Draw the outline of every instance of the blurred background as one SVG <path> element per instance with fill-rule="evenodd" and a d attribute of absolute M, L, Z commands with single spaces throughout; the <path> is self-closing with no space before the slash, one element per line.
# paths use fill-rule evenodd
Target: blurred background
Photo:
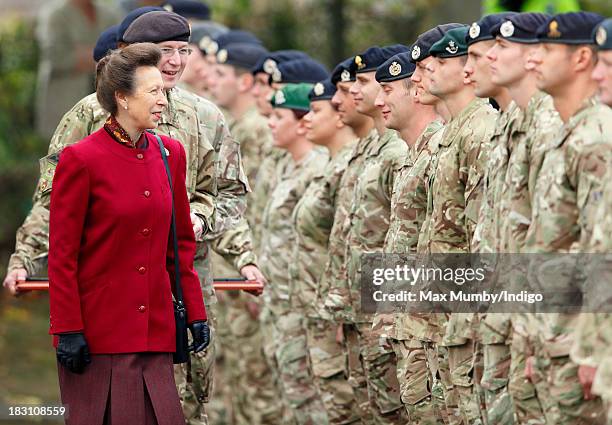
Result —
<path fill-rule="evenodd" d="M 471 23 L 485 13 L 501 9 L 520 10 L 525 8 L 546 10 L 565 0 L 483 0 L 405 0 L 208 0 L 213 20 L 234 28 L 252 30 L 270 50 L 301 49 L 332 68 L 339 60 L 375 44 L 411 43 L 418 34 L 439 23 L 450 22 Z M 38 178 L 38 159 L 46 154 L 49 134 L 36 126 L 36 117 L 39 65 L 43 56 L 41 49 L 53 49 L 52 61 L 75 60 L 73 50 L 58 43 L 50 47 L 39 19 L 58 1 L 86 4 L 94 0 L 0 0 L 0 200 L 0 277 L 4 278 L 8 259 L 14 248 L 15 232 L 31 207 L 31 198 Z M 55 361 L 48 330 L 48 301 L 45 293 L 29 294 L 15 299 L 0 291 L 0 411 L 7 411 L 2 405 L 56 403 L 59 399 Z M 127 7 L 162 3 L 154 0 L 98 0 L 111 12 L 113 23 L 119 23 Z M 578 8 L 612 16 L 612 4 L 609 0 L 573 0 Z M 50 423 L 54 422 L 2 420 L 1 424 Z"/>

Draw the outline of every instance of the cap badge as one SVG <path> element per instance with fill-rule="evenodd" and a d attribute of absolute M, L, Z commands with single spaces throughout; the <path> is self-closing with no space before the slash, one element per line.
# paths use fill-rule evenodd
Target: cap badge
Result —
<path fill-rule="evenodd" d="M 169 12 L 173 12 L 174 10 L 172 5 L 170 4 L 166 4 L 163 6 L 163 10 L 164 9 Z"/>
<path fill-rule="evenodd" d="M 415 45 L 412 50 L 411 56 L 413 60 L 417 60 L 420 57 L 421 53 L 420 47 L 417 45 Z"/>
<path fill-rule="evenodd" d="M 401 64 L 399 64 L 399 63 L 395 61 L 390 65 L 388 70 L 390 75 L 394 77 L 399 75 L 401 73 L 402 69 Z"/>
<path fill-rule="evenodd" d="M 205 36 L 200 40 L 199 44 L 199 48 L 204 51 L 207 51 L 208 46 L 211 44 L 212 40 L 209 36 Z"/>
<path fill-rule="evenodd" d="M 217 62 L 221 64 L 225 63 L 227 61 L 228 57 L 228 53 L 226 49 L 221 49 L 217 54 Z"/>
<path fill-rule="evenodd" d="M 456 54 L 458 51 L 458 47 L 454 41 L 452 40 L 451 39 L 448 43 L 448 45 L 445 50 L 449 52 L 451 54 Z"/>
<path fill-rule="evenodd" d="M 277 67 L 277 62 L 273 59 L 269 58 L 265 60 L 263 64 L 263 68 L 264 72 L 270 75 L 272 74 Z"/>
<path fill-rule="evenodd" d="M 366 66 L 361 57 L 362 56 L 357 55 L 356 57 L 355 55 L 355 63 L 357 66 L 357 67 L 359 70 L 365 68 L 365 66 Z"/>
<path fill-rule="evenodd" d="M 282 75 L 279 69 L 277 67 L 272 73 L 272 80 L 275 82 L 280 83 L 282 80 Z"/>
<path fill-rule="evenodd" d="M 549 27 L 549 31 L 547 35 L 550 38 L 557 38 L 561 37 L 561 33 L 558 29 L 558 21 L 554 20 L 550 22 Z"/>
<path fill-rule="evenodd" d="M 504 38 L 512 37 L 514 33 L 515 29 L 513 23 L 510 21 L 506 21 L 501 25 L 500 29 L 500 33 Z"/>
<path fill-rule="evenodd" d="M 595 39 L 597 44 L 600 46 L 602 46 L 606 43 L 607 39 L 607 33 L 606 29 L 602 26 L 600 26 L 597 31 Z"/>
<path fill-rule="evenodd" d="M 217 42 L 212 40 L 207 49 L 207 54 L 216 55 L 219 49 L 219 46 Z"/>
<path fill-rule="evenodd" d="M 481 29 L 478 23 L 476 22 L 474 22 L 471 26 L 469 30 L 469 36 L 473 39 L 475 39 L 480 35 Z"/>
<path fill-rule="evenodd" d="M 324 93 L 325 89 L 323 84 L 321 83 L 316 83 L 313 89 L 314 94 L 317 96 L 322 96 Z"/>
<path fill-rule="evenodd" d="M 281 105 L 285 103 L 286 101 L 286 99 L 283 92 L 279 90 L 275 94 L 274 100 L 276 105 Z"/>
<path fill-rule="evenodd" d="M 346 70 L 343 70 L 340 77 L 342 82 L 349 82 L 351 78 L 350 72 L 349 71 L 345 69 Z"/>

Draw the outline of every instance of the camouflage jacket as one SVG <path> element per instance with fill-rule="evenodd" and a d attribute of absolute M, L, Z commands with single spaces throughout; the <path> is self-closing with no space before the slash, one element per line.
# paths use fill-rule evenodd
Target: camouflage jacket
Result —
<path fill-rule="evenodd" d="M 337 321 L 348 322 L 350 317 L 344 313 L 345 304 L 348 297 L 349 297 L 346 266 L 346 243 L 350 229 L 350 222 L 349 217 L 356 183 L 365 164 L 367 150 L 378 141 L 379 136 L 376 130 L 372 129 L 368 135 L 358 141 L 353 150 L 346 169 L 340 181 L 339 188 L 337 193 L 336 208 L 333 225 L 330 234 L 328 245 L 328 251 L 329 255 L 324 274 L 321 278 L 321 287 L 330 288 L 324 302 L 325 308 Z"/>
<path fill-rule="evenodd" d="M 164 111 L 157 132 L 179 140 L 185 148 L 187 160 L 187 187 L 191 210 L 202 218 L 206 230 L 214 229 L 217 235 L 234 226 L 240 221 L 246 207 L 246 194 L 250 190 L 242 167 L 238 143 L 230 135 L 222 115 L 213 104 L 181 89 L 175 88 L 168 92 L 168 106 Z M 35 268 L 35 260 L 46 256 L 48 251 L 48 210 L 54 172 L 62 149 L 66 146 L 75 143 L 103 126 L 108 114 L 99 104 L 95 93 L 82 99 L 63 117 L 50 143 L 48 155 L 41 160 L 41 174 L 34 197 L 34 206 L 17 233 L 16 249 L 9 263 L 9 269 L 25 267 L 31 274 Z"/>
<path fill-rule="evenodd" d="M 349 294 L 344 307 L 346 312 L 354 322 L 372 322 L 372 314 L 365 314 L 360 311 L 361 301 L 361 254 L 382 252 L 385 238 L 389 227 L 391 199 L 398 168 L 405 161 L 408 151 L 406 143 L 401 139 L 396 131 L 388 129 L 375 143 L 370 145 L 365 155 L 364 165 L 356 182 L 349 217 L 349 234 L 346 245 L 346 264 L 349 288 Z"/>
<path fill-rule="evenodd" d="M 329 319 L 329 315 L 321 316 L 324 311 L 322 304 L 327 294 L 329 288 L 320 286 L 321 277 L 328 255 L 328 244 L 337 204 L 337 195 L 341 178 L 344 173 L 353 150 L 355 142 L 351 142 L 344 146 L 328 163 L 324 170 L 314 177 L 293 212 L 293 218 L 296 234 L 296 242 L 293 252 L 292 260 L 289 266 L 289 272 L 291 280 L 291 303 L 294 308 L 304 312 L 308 317 Z"/>
<path fill-rule="evenodd" d="M 268 280 L 263 299 L 267 310 L 275 316 L 279 316 L 287 313 L 291 310 L 289 268 L 296 241 L 294 225 L 292 218 L 293 212 L 311 180 L 327 165 L 327 154 L 322 149 L 314 148 L 296 164 L 291 157 L 287 157 L 279 165 L 277 179 L 278 183 L 269 198 L 263 214 L 260 262 L 262 271 Z"/>
<path fill-rule="evenodd" d="M 419 243 L 418 251 L 428 253 L 470 252 L 474 229 L 478 218 L 484 172 L 488 155 L 489 144 L 495 125 L 497 113 L 484 99 L 475 99 L 458 115 L 447 124 L 440 145 L 438 155 L 432 165 L 434 171 L 430 172 L 428 203 L 428 213 L 431 217 L 426 223 L 429 228 L 424 228 Z"/>

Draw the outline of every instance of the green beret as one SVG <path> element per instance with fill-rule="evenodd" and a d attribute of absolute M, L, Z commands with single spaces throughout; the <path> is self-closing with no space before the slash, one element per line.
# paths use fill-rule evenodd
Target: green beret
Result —
<path fill-rule="evenodd" d="M 594 38 L 599 50 L 612 50 L 612 18 L 608 18 L 601 23 L 595 28 L 594 33 Z"/>
<path fill-rule="evenodd" d="M 466 36 L 469 30 L 468 26 L 461 27 L 452 29 L 445 33 L 443 37 L 431 47 L 429 52 L 433 57 L 448 58 L 458 57 L 467 55 L 468 47 L 466 41 Z"/>
<path fill-rule="evenodd" d="M 271 100 L 271 103 L 274 108 L 283 108 L 295 110 L 309 111 L 310 107 L 309 93 L 313 88 L 313 84 L 305 83 L 301 83 L 297 84 L 288 84 L 275 92 Z"/>
<path fill-rule="evenodd" d="M 152 11 L 142 15 L 133 21 L 124 33 L 123 40 L 127 43 L 151 42 L 156 43 L 167 41 L 184 41 L 188 43 L 191 31 L 187 20 L 181 16 L 175 13 L 166 11 Z"/>

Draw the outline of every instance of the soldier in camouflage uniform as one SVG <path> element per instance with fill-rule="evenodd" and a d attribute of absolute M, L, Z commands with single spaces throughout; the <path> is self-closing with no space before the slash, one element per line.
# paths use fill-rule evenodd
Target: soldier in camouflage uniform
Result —
<path fill-rule="evenodd" d="M 362 253 L 381 252 L 389 221 L 391 192 L 398 164 L 403 161 L 406 154 L 406 146 L 395 131 L 386 129 L 381 111 L 374 104 L 380 87 L 375 79 L 376 68 L 393 55 L 407 50 L 405 46 L 397 45 L 382 48 L 374 47 L 355 57 L 351 66 L 356 75 L 356 80 L 349 91 L 355 101 L 357 112 L 372 117 L 377 134 L 362 153 L 362 163 L 356 175 L 352 175 L 354 187 L 350 202 L 349 214 L 342 225 L 346 230 L 347 237 L 344 241 L 345 258 L 341 270 L 341 280 L 334 282 L 327 300 L 332 311 L 343 316 L 345 322 L 350 323 L 344 329 L 348 352 L 358 349 L 361 367 L 355 371 L 360 378 L 361 368 L 365 371 L 365 380 L 369 404 L 369 411 L 374 423 L 401 423 L 407 419 L 399 397 L 399 385 L 397 381 L 395 352 L 387 342 L 379 343 L 379 335 L 372 330 L 372 315 L 361 313 L 360 308 L 360 257 Z M 358 389 L 357 396 L 363 396 L 363 389 Z M 359 404 L 364 407 L 367 400 L 361 399 Z M 345 176 L 351 176 L 346 169 Z"/>
<path fill-rule="evenodd" d="M 330 424 L 344 424 L 355 423 L 360 417 L 354 409 L 355 399 L 353 389 L 348 382 L 345 374 L 346 356 L 342 344 L 336 341 L 336 333 L 337 327 L 323 308 L 322 302 L 328 290 L 320 285 L 320 276 L 327 259 L 329 234 L 333 223 L 334 213 L 337 207 L 337 198 L 338 186 L 356 142 L 356 137 L 351 128 L 342 122 L 331 100 L 336 91 L 336 87 L 329 79 L 315 84 L 310 94 L 310 111 L 304 118 L 307 133 L 306 138 L 313 143 L 327 148 L 330 158 L 326 168 L 316 175 L 308 186 L 293 212 L 293 218 L 296 234 L 296 241 L 289 269 L 292 303 L 305 313 L 308 350 L 315 383 L 319 390 Z"/>
<path fill-rule="evenodd" d="M 510 94 L 519 109 L 519 116 L 509 124 L 504 141 L 505 149 L 494 148 L 490 161 L 498 158 L 501 165 L 506 161 L 504 178 L 497 186 L 497 190 L 505 195 L 495 200 L 497 204 L 495 216 L 491 218 L 488 235 L 495 243 L 491 251 L 505 253 L 523 253 L 526 232 L 531 220 L 531 209 L 533 194 L 533 181 L 539 170 L 543 153 L 547 142 L 561 126 L 561 122 L 549 96 L 537 90 L 535 74 L 528 65 L 528 59 L 537 47 L 536 29 L 547 19 L 547 15 L 536 13 L 527 13 L 511 16 L 494 26 L 491 32 L 496 38 L 496 44 L 489 50 L 488 55 L 492 61 L 492 82 L 508 88 Z M 526 358 L 533 352 L 535 340 L 529 331 L 534 318 L 532 314 L 524 312 L 510 314 L 510 332 L 498 332 L 510 345 L 510 363 L 508 373 L 508 390 L 512 398 L 517 422 L 521 424 L 544 424 L 545 420 L 534 384 L 524 375 Z M 524 277 L 528 271 L 516 272 L 524 265 L 518 264 L 510 275 L 515 284 Z M 539 383 L 538 394 L 547 391 Z M 498 330 L 507 328 L 496 326 Z M 486 203 L 491 199 L 487 195 Z"/>
<path fill-rule="evenodd" d="M 501 204 L 501 199 L 506 193 L 503 187 L 506 173 L 509 131 L 520 116 L 520 109 L 513 103 L 507 88 L 492 83 L 490 68 L 491 61 L 487 53 L 495 41 L 491 32 L 491 28 L 515 13 L 501 13 L 487 16 L 471 25 L 467 35 L 468 57 L 464 70 L 474 86 L 476 97 L 493 99 L 499 106 L 500 112 L 490 144 L 491 150 L 486 166 L 483 182 L 482 203 L 473 238 L 473 252 L 484 253 L 496 253 L 501 252 L 495 230 L 494 222 L 499 219 L 500 213 L 498 208 Z M 509 336 L 510 324 L 510 314 L 489 312 L 479 314 L 480 323 L 476 333 L 475 368 L 475 390 L 480 398 L 481 413 L 484 423 L 506 425 L 513 425 L 515 421 L 512 402 L 507 387 L 510 358 Z"/>
<path fill-rule="evenodd" d="M 435 58 L 426 67 L 431 73 L 431 93 L 443 99 L 453 119 L 447 125 L 439 146 L 439 150 L 431 171 L 428 216 L 425 222 L 417 250 L 426 254 L 445 253 L 469 253 L 474 248 L 471 244 L 480 205 L 483 176 L 490 142 L 497 113 L 486 101 L 475 97 L 473 86 L 465 84 L 462 74 L 467 48 L 465 41 L 469 27 L 451 28 L 428 52 Z M 475 314 L 453 313 L 446 327 L 445 335 L 440 345 L 447 349 L 452 388 L 459 398 L 459 410 L 447 405 L 449 418 L 462 418 L 465 423 L 476 424 L 482 422 L 478 397 L 473 387 L 478 371 L 472 374 L 477 359 L 474 355 L 476 342 L 474 333 L 478 325 L 478 318 Z"/>
<path fill-rule="evenodd" d="M 201 280 L 204 299 L 209 310 L 216 301 L 212 285 L 212 276 L 209 271 L 207 244 L 202 243 L 204 233 L 212 234 L 213 229 L 219 234 L 239 221 L 245 209 L 245 196 L 249 189 L 240 159 L 239 146 L 230 135 L 222 115 L 216 107 L 203 99 L 175 87 L 189 54 L 174 50 L 183 48 L 187 45 L 186 41 L 167 41 L 159 43 L 161 48 L 170 49 L 163 56 L 160 66 L 167 91 L 168 106 L 163 113 L 157 131 L 180 141 L 184 145 L 187 157 L 187 188 L 191 206 L 194 229 L 199 241 L 195 262 Z M 41 175 L 35 196 L 33 208 L 18 232 L 16 249 L 9 262 L 9 275 L 5 281 L 10 290 L 16 277 L 22 279 L 38 272 L 36 260 L 46 257 L 48 250 L 48 211 L 53 173 L 63 147 L 76 142 L 100 128 L 108 117 L 97 101 L 96 94 L 84 98 L 65 114 L 52 139 L 49 148 L 49 155 L 41 160 Z M 182 398 L 185 415 L 194 424 L 207 423 L 203 405 L 209 395 L 211 383 L 211 364 L 214 357 L 214 345 L 207 350 L 193 355 L 190 362 L 176 368 L 179 392 Z M 131 39 L 126 35 L 126 42 L 150 41 L 139 37 L 139 28 L 151 26 L 151 16 L 156 28 L 163 28 L 166 32 L 160 36 L 167 40 L 168 31 L 177 30 L 173 24 L 185 22 L 183 32 L 176 34 L 177 40 L 181 40 L 189 34 L 187 25 L 183 18 L 169 12 L 156 12 L 142 21 L 134 20 Z M 238 235 L 226 241 L 225 250 L 243 252 L 251 249 L 247 236 Z M 211 328 L 214 333 L 214 319 L 211 319 Z"/>
<path fill-rule="evenodd" d="M 278 167 L 277 185 L 271 194 L 263 214 L 261 256 L 264 272 L 269 282 L 264 293 L 264 303 L 263 318 L 273 325 L 272 338 L 283 398 L 293 414 L 293 422 L 300 424 L 328 424 L 327 415 L 314 381 L 308 358 L 303 312 L 296 306 L 297 300 L 291 299 L 291 286 L 288 272 L 290 260 L 296 243 L 296 238 L 292 215 L 295 207 L 312 178 L 324 168 L 327 161 L 327 154 L 305 139 L 305 131 L 303 117 L 309 110 L 308 92 L 312 89 L 312 84 L 287 84 L 275 93 L 272 99 L 274 109 L 268 121 L 275 145 L 288 151 L 290 155 Z"/>
<path fill-rule="evenodd" d="M 418 234 L 423 222 L 427 205 L 423 174 L 427 170 L 432 153 L 431 139 L 443 126 L 437 115 L 433 105 L 419 102 L 416 97 L 415 84 L 410 80 L 417 66 L 411 62 L 411 52 L 405 52 L 392 57 L 377 69 L 376 78 L 381 87 L 376 103 L 383 113 L 386 127 L 397 131 L 408 147 L 408 154 L 398 168 L 392 193 L 390 223 L 383 247 L 384 253 L 416 253 Z M 407 410 L 410 424 L 443 424 L 441 412 L 432 399 L 433 376 L 429 372 L 423 340 L 428 337 L 422 333 L 427 327 L 428 315 L 399 313 L 395 314 L 376 313 L 372 328 L 389 341 L 397 357 L 397 374 L 400 387 L 400 397 Z"/>
<path fill-rule="evenodd" d="M 591 78 L 594 62 L 592 46 L 589 41 L 594 27 L 604 18 L 592 13 L 579 12 L 556 15 L 546 20 L 536 32 L 541 43 L 532 59 L 536 67 L 538 88 L 551 95 L 564 125 L 547 147 L 535 187 L 532 220 L 527 232 L 525 251 L 539 253 L 587 251 L 592 234 L 595 212 L 601 200 L 601 184 L 610 156 L 612 145 L 609 135 L 612 128 L 612 112 L 609 107 L 599 104 L 595 97 L 597 85 Z M 549 390 L 546 396 L 538 394 L 548 423 L 567 424 L 604 423 L 604 414 L 600 398 L 587 400 L 578 377 L 578 367 L 569 357 L 575 327 L 579 321 L 580 314 L 549 313 L 538 314 L 536 323 L 539 341 L 536 357 Z M 531 283 L 542 288 L 563 290 L 574 285 L 563 273 L 565 268 L 557 266 L 552 274 L 538 273 L 534 276 L 539 280 Z"/>

